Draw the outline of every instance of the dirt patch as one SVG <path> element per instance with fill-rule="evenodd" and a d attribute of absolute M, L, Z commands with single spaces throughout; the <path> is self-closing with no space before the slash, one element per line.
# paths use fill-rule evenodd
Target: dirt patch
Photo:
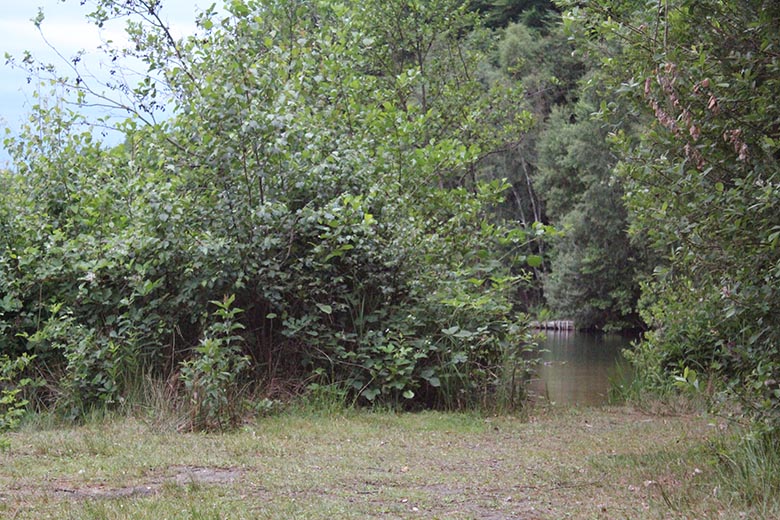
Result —
<path fill-rule="evenodd" d="M 177 485 L 200 484 L 225 484 L 232 483 L 243 475 L 244 471 L 236 468 L 218 468 L 187 466 L 172 466 L 166 471 L 167 475 L 160 477 L 153 477 L 145 483 L 139 485 L 120 487 L 114 487 L 102 485 L 97 485 L 74 488 L 60 486 L 53 489 L 56 494 L 63 497 L 82 498 L 120 498 L 138 496 L 147 496 L 157 494 L 164 485 L 172 483 Z"/>
<path fill-rule="evenodd" d="M 243 476 L 244 471 L 236 468 L 215 468 L 187 466 L 175 466 L 170 468 L 174 473 L 173 480 L 179 484 L 197 483 L 210 484 L 231 483 Z"/>
<path fill-rule="evenodd" d="M 89 486 L 75 489 L 59 487 L 54 489 L 55 494 L 64 498 L 71 497 L 75 499 L 92 498 L 119 498 L 135 496 L 146 496 L 156 494 L 159 490 L 160 486 L 159 484 L 144 486 L 134 486 L 115 488 L 100 486 Z"/>

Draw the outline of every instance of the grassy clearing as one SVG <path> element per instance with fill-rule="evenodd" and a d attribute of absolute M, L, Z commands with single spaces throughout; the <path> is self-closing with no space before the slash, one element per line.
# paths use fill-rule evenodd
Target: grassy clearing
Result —
<path fill-rule="evenodd" d="M 540 411 L 528 419 L 440 413 L 401 414 L 356 412 L 327 415 L 292 413 L 261 419 L 231 434 L 180 433 L 132 418 L 106 419 L 78 428 L 27 428 L 11 435 L 11 448 L 0 455 L 0 518 L 280 519 L 437 518 L 445 519 L 674 518 L 771 518 L 773 511 L 757 506 L 751 509 L 720 491 L 709 445 L 724 434 L 705 418 L 693 416 L 648 416 L 624 407 L 582 410 Z"/>

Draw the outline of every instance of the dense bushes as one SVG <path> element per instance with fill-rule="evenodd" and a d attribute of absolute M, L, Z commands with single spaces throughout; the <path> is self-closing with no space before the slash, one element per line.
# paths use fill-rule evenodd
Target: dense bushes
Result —
<path fill-rule="evenodd" d="M 0 195 L 0 322 L 2 350 L 12 356 L 36 355 L 32 372 L 47 382 L 34 397 L 42 403 L 56 403 L 75 418 L 91 407 L 119 403 L 144 373 L 167 379 L 181 372 L 195 410 L 193 424 L 218 425 L 229 394 L 203 395 L 204 388 L 286 381 L 294 385 L 333 384 L 360 402 L 401 402 L 429 406 L 462 406 L 497 395 L 508 359 L 525 371 L 521 351 L 529 341 L 524 318 L 515 314 L 510 296 L 521 278 L 509 274 L 527 237 L 524 232 L 491 217 L 489 207 L 501 200 L 504 182 L 481 183 L 469 173 L 496 142 L 482 128 L 496 123 L 488 101 L 470 74 L 469 50 L 448 25 L 454 21 L 437 11 L 438 26 L 426 27 L 430 55 L 420 55 L 391 77 L 378 70 L 385 48 L 365 34 L 371 11 L 323 3 L 232 2 L 231 16 L 217 23 L 212 12 L 200 17 L 201 35 L 175 42 L 154 16 L 129 26 L 137 57 L 148 65 L 148 75 L 140 84 L 116 87 L 130 100 L 121 104 L 137 115 L 121 124 L 125 144 L 107 149 L 79 130 L 82 117 L 58 108 L 39 108 L 26 132 L 6 142 L 14 157 L 14 169 L 2 173 L 5 189 Z M 99 22 L 110 15 L 143 15 L 142 4 L 104 2 L 94 15 Z M 425 65 L 434 59 L 449 72 L 429 78 Z M 172 112 L 166 120 L 153 124 L 156 109 Z"/>
<path fill-rule="evenodd" d="M 777 111 L 780 75 L 777 53 L 780 14 L 777 4 L 758 0 L 700 1 L 668 1 L 660 12 L 635 2 L 595 2 L 586 7 L 572 1 L 567 19 L 584 48 L 603 58 L 603 80 L 618 96 L 603 112 L 611 112 L 613 124 L 626 123 L 616 116 L 629 114 L 647 121 L 642 132 L 633 132 L 625 125 L 613 135 L 620 147 L 622 175 L 636 230 L 646 232 L 653 243 L 668 259 L 646 286 L 643 297 L 647 323 L 654 328 L 638 354 L 648 372 L 667 380 L 694 372 L 707 375 L 740 401 L 743 412 L 759 429 L 776 437 L 780 429 L 780 291 L 780 248 L 780 197 Z"/>

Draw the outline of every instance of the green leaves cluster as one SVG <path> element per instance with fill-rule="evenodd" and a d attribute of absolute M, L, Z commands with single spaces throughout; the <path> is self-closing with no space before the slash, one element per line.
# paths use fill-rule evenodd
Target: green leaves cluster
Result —
<path fill-rule="evenodd" d="M 159 4 L 99 2 L 93 17 L 98 24 L 112 16 L 128 16 L 133 49 L 108 51 L 117 61 L 133 55 L 147 65 L 147 75 L 139 84 L 115 86 L 116 104 L 134 114 L 120 125 L 125 144 L 107 149 L 78 128 L 82 117 L 64 108 L 40 106 L 25 133 L 6 142 L 14 157 L 14 169 L 1 173 L 8 188 L 0 197 L 0 291 L 3 352 L 36 354 L 51 383 L 49 401 L 74 403 L 75 414 L 96 402 L 116 403 L 140 372 L 168 377 L 180 370 L 196 414 L 193 425 L 220 426 L 231 389 L 248 381 L 336 384 L 360 402 L 405 402 L 427 406 L 469 404 L 495 391 L 505 359 L 530 341 L 523 316 L 517 315 L 510 299 L 520 278 L 508 271 L 525 257 L 519 249 L 531 238 L 511 222 L 497 221 L 489 209 L 504 197 L 505 182 L 482 182 L 475 174 L 480 159 L 501 144 L 494 134 L 501 91 L 486 93 L 473 70 L 479 58 L 464 31 L 472 22 L 458 1 L 431 2 L 229 2 L 227 18 L 206 10 L 199 19 L 200 34 L 175 41 L 159 17 Z M 97 90 L 82 79 L 77 90 L 86 100 Z M 226 294 L 235 295 L 215 314 L 207 309 Z M 385 30 L 387 19 L 402 25 L 404 32 Z M 469 336 L 446 334 L 454 326 Z M 63 373 L 68 384 L 55 384 Z"/>
<path fill-rule="evenodd" d="M 226 296 L 222 301 L 211 301 L 216 307 L 213 319 L 191 358 L 181 363 L 181 378 L 184 382 L 185 396 L 188 402 L 190 427 L 195 429 L 222 430 L 235 426 L 241 420 L 243 410 L 242 401 L 237 382 L 241 380 L 242 372 L 249 366 L 249 358 L 241 353 L 241 343 L 244 338 L 238 334 L 245 327 L 235 319 L 241 310 L 232 306 L 236 296 Z"/>
<path fill-rule="evenodd" d="M 669 375 L 685 368 L 714 375 L 741 401 L 748 416 L 775 433 L 780 425 L 780 393 L 776 383 L 780 374 L 780 292 L 780 256 L 777 246 L 780 201 L 777 109 L 780 77 L 777 55 L 780 13 L 775 3 L 751 0 L 709 1 L 665 1 L 660 10 L 646 8 L 643 2 L 593 2 L 585 7 L 569 3 L 571 28 L 602 58 L 606 82 L 621 95 L 619 105 L 648 122 L 643 133 L 618 132 L 616 138 L 622 143 L 621 168 L 631 209 L 637 216 L 636 224 L 670 257 L 668 267 L 660 269 L 645 291 L 648 322 L 656 327 L 639 357 L 655 361 L 654 369 Z"/>
<path fill-rule="evenodd" d="M 629 236 L 629 215 L 624 200 L 623 184 L 613 171 L 617 161 L 608 141 L 608 129 L 591 115 L 598 111 L 584 87 L 579 102 L 553 110 L 538 143 L 539 171 L 537 186 L 546 204 L 547 215 L 562 234 L 552 242 L 550 272 L 545 279 L 544 287 L 547 304 L 555 313 L 573 319 L 578 327 L 602 330 L 637 330 L 643 325 L 636 307 L 640 292 L 640 279 L 652 270 L 645 235 Z"/>
<path fill-rule="evenodd" d="M 525 23 L 510 24 L 499 33 L 501 38 L 493 61 L 495 66 L 487 76 L 493 81 L 514 86 L 517 102 L 533 114 L 533 127 L 510 148 L 495 156 L 489 164 L 491 174 L 508 177 L 513 186 L 503 210 L 525 220 L 549 222 L 560 232 L 534 252 L 545 260 L 536 271 L 536 291 L 528 291 L 529 305 L 545 306 L 557 317 L 574 320 L 578 328 L 596 330 L 641 329 L 642 322 L 637 311 L 640 278 L 651 269 L 643 238 L 631 239 L 628 234 L 629 218 L 623 198 L 623 187 L 613 171 L 617 160 L 607 141 L 609 129 L 593 116 L 600 110 L 601 100 L 609 97 L 595 75 L 593 61 L 578 49 L 564 31 L 559 17 L 550 16 L 542 27 L 533 27 Z"/>
<path fill-rule="evenodd" d="M 23 395 L 26 387 L 32 386 L 33 382 L 30 378 L 20 376 L 35 359 L 30 356 L 24 355 L 11 359 L 6 355 L 1 355 L 0 360 L 0 451 L 6 449 L 10 443 L 2 434 L 17 427 L 29 402 Z"/>

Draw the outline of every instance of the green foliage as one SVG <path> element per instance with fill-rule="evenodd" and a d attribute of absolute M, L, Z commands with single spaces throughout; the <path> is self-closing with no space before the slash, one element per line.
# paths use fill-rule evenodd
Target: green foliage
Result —
<path fill-rule="evenodd" d="M 489 165 L 492 174 L 509 178 L 513 186 L 506 209 L 524 222 L 532 220 L 549 222 L 564 233 L 533 252 L 545 260 L 536 271 L 546 304 L 559 316 L 576 320 L 578 327 L 590 329 L 618 329 L 641 327 L 636 305 L 639 294 L 638 280 L 647 269 L 647 254 L 641 244 L 642 239 L 631 240 L 628 235 L 628 213 L 624 205 L 622 184 L 612 175 L 616 159 L 606 140 L 609 130 L 593 117 L 602 96 L 591 72 L 589 60 L 576 50 L 560 24 L 551 21 L 543 30 L 519 23 L 510 25 L 503 31 L 494 60 L 497 68 L 488 77 L 499 83 L 513 83 L 524 107 L 533 114 L 535 125 L 514 148 L 496 156 Z M 529 301 L 529 307 L 542 303 L 538 301 Z"/>
<path fill-rule="evenodd" d="M 577 97 L 577 84 L 585 69 L 583 60 L 573 55 L 574 49 L 563 33 L 555 17 L 543 28 L 534 28 L 522 23 L 515 23 L 494 34 L 499 44 L 490 52 L 486 52 L 486 61 L 479 67 L 484 80 L 493 90 L 510 92 L 509 101 L 502 109 L 506 117 L 525 122 L 526 131 L 511 136 L 502 148 L 497 149 L 480 163 L 480 173 L 487 178 L 506 179 L 510 184 L 505 200 L 495 210 L 500 215 L 519 220 L 526 229 L 542 229 L 538 224 L 549 221 L 544 202 L 544 194 L 539 185 L 539 167 L 540 139 L 545 127 L 544 123 L 556 105 L 567 103 Z M 542 283 L 543 274 L 549 271 L 548 245 L 544 241 L 529 244 L 526 254 L 540 260 L 533 267 L 534 278 L 518 291 L 525 309 L 543 304 Z"/>
<path fill-rule="evenodd" d="M 181 364 L 181 378 L 184 383 L 185 397 L 188 402 L 191 428 L 201 430 L 223 430 L 236 425 L 241 418 L 242 410 L 239 388 L 242 374 L 249 365 L 249 357 L 241 354 L 241 343 L 244 339 L 237 333 L 245 327 L 236 321 L 236 317 L 242 310 L 232 306 L 235 300 L 235 295 L 227 296 L 221 301 L 211 301 L 218 308 L 213 312 L 214 320 L 209 326 L 191 358 Z"/>
<path fill-rule="evenodd" d="M 471 4 L 473 9 L 483 14 L 489 27 L 502 28 L 514 22 L 521 22 L 528 26 L 537 27 L 544 25 L 551 13 L 557 13 L 556 7 L 551 0 L 473 0 Z"/>
<path fill-rule="evenodd" d="M 206 10 L 199 19 L 200 34 L 174 41 L 159 15 L 160 4 L 100 1 L 91 18 L 99 25 L 109 17 L 128 17 L 131 49 L 108 49 L 120 78 L 123 59 L 134 56 L 147 66 L 147 75 L 137 84 L 114 85 L 104 97 L 133 115 L 117 125 L 125 136 L 124 144 L 107 149 L 79 126 L 85 122 L 74 112 L 41 103 L 22 135 L 6 140 L 15 165 L 2 179 L 9 188 L 0 197 L 0 276 L 2 348 L 10 353 L 34 353 L 48 376 L 49 401 L 66 403 L 76 416 L 90 407 L 121 402 L 140 373 L 161 379 L 182 375 L 194 427 L 221 428 L 237 419 L 230 399 L 248 362 L 255 383 L 335 386 L 356 402 L 435 406 L 472 402 L 494 393 L 505 358 L 529 342 L 525 316 L 515 313 L 512 300 L 525 265 L 539 265 L 539 258 L 528 254 L 528 244 L 545 231 L 528 234 L 514 222 L 497 219 L 492 210 L 505 196 L 507 183 L 478 177 L 480 162 L 522 129 L 525 122 L 506 120 L 500 108 L 510 104 L 503 89 L 486 92 L 475 71 L 481 55 L 467 35 L 477 22 L 458 1 L 442 0 L 430 3 L 230 2 L 228 18 Z M 83 103 L 98 89 L 83 76 L 78 82 L 54 77 L 55 84 L 69 84 Z M 208 304 L 226 293 L 234 296 L 209 316 Z M 444 334 L 454 325 L 469 337 Z M 457 376 L 448 376 L 453 359 L 458 360 Z M 400 30 L 387 29 L 388 19 Z"/>
<path fill-rule="evenodd" d="M 775 432 L 780 426 L 780 322 L 780 277 L 777 232 L 780 228 L 777 108 L 780 76 L 775 50 L 778 44 L 780 12 L 776 3 L 749 0 L 703 1 L 683 0 L 665 3 L 659 12 L 633 2 L 579 6 L 572 2 L 568 18 L 572 30 L 590 43 L 588 50 L 602 56 L 605 81 L 619 94 L 623 113 L 604 103 L 603 112 L 640 114 L 649 123 L 642 134 L 616 133 L 621 145 L 622 173 L 631 210 L 637 215 L 636 223 L 669 257 L 669 267 L 660 269 L 645 293 L 648 321 L 657 328 L 647 349 L 658 349 L 656 369 L 670 374 L 684 366 L 717 376 L 725 388 L 740 399 L 745 411 L 760 428 Z"/>
<path fill-rule="evenodd" d="M 649 256 L 638 238 L 633 239 L 628 235 L 629 219 L 624 203 L 622 185 L 613 173 L 615 159 L 607 141 L 607 131 L 603 124 L 592 117 L 595 107 L 583 98 L 575 105 L 553 110 L 538 146 L 539 162 L 538 189 L 543 195 L 548 216 L 553 224 L 562 230 L 562 236 L 553 241 L 549 274 L 545 281 L 545 295 L 549 306 L 558 315 L 573 319 L 579 328 L 608 330 L 635 329 L 641 326 L 636 304 L 639 297 L 639 281 L 648 270 Z"/>
<path fill-rule="evenodd" d="M 675 386 L 684 391 L 692 392 L 696 392 L 700 391 L 699 381 L 697 372 L 689 367 L 685 367 L 681 375 L 677 375 L 673 376 Z"/>
<path fill-rule="evenodd" d="M 19 377 L 34 360 L 34 356 L 23 355 L 11 360 L 7 355 L 1 355 L 0 360 L 0 452 L 9 446 L 8 440 L 3 437 L 4 433 L 17 427 L 26 410 L 29 403 L 22 395 L 26 387 L 32 385 L 32 379 L 25 377 Z"/>
<path fill-rule="evenodd" d="M 564 33 L 557 15 L 544 30 L 519 23 L 509 25 L 503 32 L 498 49 L 498 63 L 502 71 L 511 78 L 519 81 L 524 92 L 525 101 L 530 104 L 532 112 L 541 120 L 545 120 L 555 106 L 575 102 L 580 93 L 578 82 L 587 71 L 586 62 L 574 52 L 574 48 Z"/>
<path fill-rule="evenodd" d="M 780 506 L 778 495 L 780 488 L 780 444 L 775 436 L 749 435 L 737 441 L 732 445 L 721 443 L 715 445 L 718 462 L 717 469 L 724 495 L 733 500 L 739 500 L 751 505 L 768 519 Z"/>

